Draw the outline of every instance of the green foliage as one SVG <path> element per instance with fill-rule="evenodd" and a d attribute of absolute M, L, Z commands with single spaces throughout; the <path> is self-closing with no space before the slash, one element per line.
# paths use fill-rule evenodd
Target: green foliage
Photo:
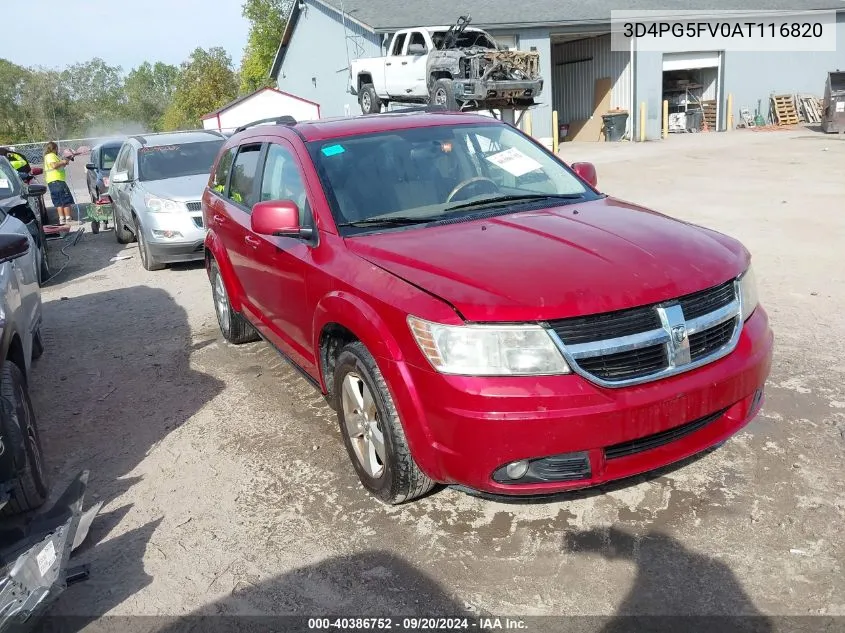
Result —
<path fill-rule="evenodd" d="M 30 73 L 25 69 L 4 59 L 0 59 L 0 144 L 11 142 L 25 135 L 25 122 L 22 115 L 21 94 Z"/>
<path fill-rule="evenodd" d="M 164 114 L 162 124 L 165 129 L 179 129 L 199 127 L 201 116 L 215 110 L 236 98 L 238 89 L 238 78 L 233 69 L 231 57 L 221 47 L 214 47 L 208 50 L 196 48 L 188 61 L 183 63 L 180 71 L 177 85 L 171 103 Z"/>
<path fill-rule="evenodd" d="M 168 106 L 172 100 L 179 76 L 179 69 L 175 66 L 158 62 L 153 65 L 146 62 L 129 72 L 125 80 L 124 87 L 126 102 L 125 112 L 128 120 L 138 122 L 148 131 L 162 131 L 163 127 L 163 118 Z"/>
<path fill-rule="evenodd" d="M 248 94 L 262 87 L 276 85 L 269 75 L 272 64 L 284 31 L 291 4 L 290 0 L 246 0 L 243 6 L 243 15 L 250 23 L 250 33 L 241 66 L 240 89 L 241 94 Z"/>

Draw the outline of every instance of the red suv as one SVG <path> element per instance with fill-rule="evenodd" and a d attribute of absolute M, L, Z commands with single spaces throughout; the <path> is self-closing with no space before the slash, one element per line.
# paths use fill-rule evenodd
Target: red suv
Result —
<path fill-rule="evenodd" d="M 337 412 L 346 447 L 363 486 L 386 503 L 399 503 L 427 493 L 437 482 L 494 495 L 536 495 L 586 487 L 652 470 L 717 445 L 746 425 L 760 410 L 774 342 L 765 311 L 758 303 L 748 251 L 733 238 L 604 195 L 596 189 L 595 171 L 587 162 L 569 166 L 513 126 L 475 114 L 416 112 L 298 123 L 288 117 L 239 129 L 221 149 L 202 201 L 207 233 L 206 258 L 220 328 L 227 341 L 240 344 L 262 337 L 283 353 L 327 398 Z"/>

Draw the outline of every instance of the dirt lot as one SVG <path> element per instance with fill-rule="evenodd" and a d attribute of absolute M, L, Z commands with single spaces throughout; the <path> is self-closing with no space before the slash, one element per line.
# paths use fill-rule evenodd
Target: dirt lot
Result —
<path fill-rule="evenodd" d="M 491 612 L 501 615 L 624 614 L 845 614 L 845 490 L 841 481 L 845 450 L 845 284 L 844 143 L 812 132 L 737 133 L 692 135 L 639 146 L 564 144 L 566 160 L 594 160 L 604 191 L 737 236 L 752 250 L 762 299 L 775 329 L 777 350 L 764 413 L 724 447 L 680 468 L 621 486 L 541 504 L 495 504 L 448 489 L 398 509 L 384 507 L 363 493 L 344 451 L 335 418 L 321 397 L 264 343 L 234 349 L 220 340 L 204 269 L 185 265 L 154 274 L 142 270 L 135 246 L 119 247 L 111 232 L 84 235 L 63 275 L 44 291 L 47 353 L 36 366 L 32 389 L 57 490 L 82 468 L 91 469 L 90 493 L 106 503 L 78 560 L 91 563 L 91 579 L 67 591 L 53 613 L 84 616 L 79 626 L 104 614 L 181 615 L 185 614 L 420 615 Z M 110 262 L 118 251 L 133 258 Z"/>

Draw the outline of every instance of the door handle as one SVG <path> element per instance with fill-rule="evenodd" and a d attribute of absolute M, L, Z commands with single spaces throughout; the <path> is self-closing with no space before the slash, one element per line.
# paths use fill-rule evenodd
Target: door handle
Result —
<path fill-rule="evenodd" d="M 388 66 L 392 65 L 392 62 L 386 62 L 385 65 Z"/>
<path fill-rule="evenodd" d="M 226 220 L 225 216 L 219 214 L 215 214 L 213 217 L 214 222 L 221 225 L 225 224 Z"/>
<path fill-rule="evenodd" d="M 407 65 L 408 62 L 407 61 L 403 61 L 402 64 L 403 65 Z"/>
<path fill-rule="evenodd" d="M 250 235 L 246 235 L 244 239 L 245 243 L 252 248 L 255 249 L 259 247 L 261 243 L 259 239 L 254 237 Z"/>

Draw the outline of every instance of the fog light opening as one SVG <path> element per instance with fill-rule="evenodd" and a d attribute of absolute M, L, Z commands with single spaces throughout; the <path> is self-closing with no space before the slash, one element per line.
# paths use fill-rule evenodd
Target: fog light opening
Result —
<path fill-rule="evenodd" d="M 522 478 L 528 472 L 529 466 L 529 462 L 526 460 L 521 460 L 510 463 L 505 467 L 506 474 L 510 479 L 517 480 Z"/>

